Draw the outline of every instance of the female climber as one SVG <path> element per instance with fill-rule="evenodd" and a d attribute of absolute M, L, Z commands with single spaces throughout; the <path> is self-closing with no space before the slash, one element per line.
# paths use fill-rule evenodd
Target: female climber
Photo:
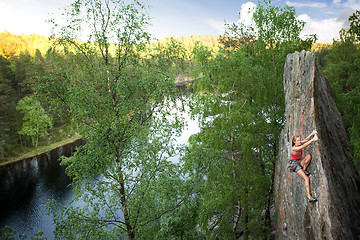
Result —
<path fill-rule="evenodd" d="M 314 198 L 313 198 L 310 193 L 310 181 L 309 179 L 310 173 L 306 170 L 311 160 L 311 155 L 307 154 L 303 159 L 302 156 L 303 149 L 312 143 L 318 140 L 317 134 L 318 133 L 314 130 L 308 137 L 303 140 L 300 139 L 300 136 L 294 136 L 292 140 L 291 161 L 290 159 L 291 171 L 297 173 L 300 177 L 304 179 L 305 183 L 306 195 L 309 201 L 310 202 L 314 202 L 318 200 Z M 312 139 L 310 138 L 314 136 Z"/>

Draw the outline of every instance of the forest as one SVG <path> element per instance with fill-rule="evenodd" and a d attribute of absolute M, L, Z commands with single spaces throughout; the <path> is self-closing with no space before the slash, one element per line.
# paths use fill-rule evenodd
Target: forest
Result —
<path fill-rule="evenodd" d="M 57 239 L 240 239 L 266 239 L 273 230 L 272 218 L 274 169 L 278 151 L 279 136 L 285 120 L 282 76 L 286 55 L 303 50 L 316 51 L 318 66 L 330 81 L 337 106 L 343 118 L 356 168 L 360 171 L 360 44 L 359 10 L 349 16 L 350 28 L 341 30 L 332 44 L 316 44 L 316 34 L 303 39 L 299 36 L 306 23 L 297 19 L 293 6 L 274 7 L 269 1 L 259 2 L 253 17 L 257 29 L 238 23 L 227 24 L 225 34 L 221 36 L 190 36 L 152 41 L 146 27 L 149 18 L 145 6 L 136 1 L 128 4 L 111 1 L 111 12 L 107 1 L 87 0 L 70 4 L 68 24 L 60 27 L 55 23 L 54 35 L 50 39 L 37 35 L 17 35 L 6 32 L 0 34 L 0 162 L 42 145 L 77 133 L 87 141 L 70 158 L 61 158 L 67 173 L 72 179 L 76 198 L 86 202 L 83 206 L 71 205 L 66 207 L 49 200 L 48 207 L 56 227 L 54 234 Z M 179 147 L 173 145 L 174 135 L 179 134 L 184 127 L 181 115 L 175 117 L 170 110 L 174 108 L 185 112 L 186 105 L 194 118 L 199 119 L 200 132 L 191 136 L 187 145 Z M 173 83 L 178 75 L 192 77 L 191 91 L 179 92 Z M 78 40 L 85 27 L 91 32 L 87 40 Z M 181 154 L 180 163 L 174 163 L 168 159 L 175 154 Z"/>

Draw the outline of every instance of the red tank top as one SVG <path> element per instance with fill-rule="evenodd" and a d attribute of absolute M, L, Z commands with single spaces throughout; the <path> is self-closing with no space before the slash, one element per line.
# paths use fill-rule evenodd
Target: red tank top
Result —
<path fill-rule="evenodd" d="M 291 154 L 291 160 L 297 160 L 302 158 L 302 149 L 298 151 L 295 155 Z"/>

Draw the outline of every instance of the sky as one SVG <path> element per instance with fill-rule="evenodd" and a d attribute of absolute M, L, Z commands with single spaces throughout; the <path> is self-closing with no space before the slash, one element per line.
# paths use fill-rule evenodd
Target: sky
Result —
<path fill-rule="evenodd" d="M 218 35 L 224 33 L 224 22 L 230 23 L 239 21 L 239 15 L 244 23 L 250 23 L 252 19 L 247 9 L 255 7 L 258 2 L 257 0 L 145 0 L 147 4 L 151 6 L 150 10 L 151 24 L 149 30 L 158 40 L 170 36 L 176 37 L 180 36 L 201 35 Z M 349 27 L 347 19 L 356 9 L 360 10 L 360 0 L 272 0 L 272 4 L 276 6 L 284 6 L 285 4 L 294 7 L 298 18 L 307 22 L 302 35 L 315 34 L 318 36 L 318 42 L 332 42 L 334 38 L 339 39 L 339 29 Z M 14 34 L 29 34 L 33 33 L 46 36 L 50 36 L 51 32 L 51 25 L 45 21 L 53 17 L 57 18 L 61 18 L 62 9 L 73 1 L 70 0 L 0 0 L 0 32 L 7 31 Z"/>

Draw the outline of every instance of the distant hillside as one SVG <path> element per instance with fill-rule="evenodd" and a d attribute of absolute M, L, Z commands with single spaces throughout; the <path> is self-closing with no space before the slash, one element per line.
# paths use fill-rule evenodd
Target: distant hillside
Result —
<path fill-rule="evenodd" d="M 37 49 L 44 55 L 48 49 L 50 45 L 49 39 L 43 36 L 35 34 L 27 35 L 22 34 L 20 35 L 13 34 L 6 31 L 1 33 L 0 34 L 0 55 L 6 58 L 11 58 L 18 55 L 22 52 L 28 52 L 32 56 L 34 56 Z"/>
<path fill-rule="evenodd" d="M 28 52 L 32 56 L 34 56 L 37 49 L 44 55 L 47 51 L 50 46 L 50 42 L 49 39 L 41 35 L 34 34 L 28 35 L 23 34 L 19 35 L 13 34 L 6 31 L 1 33 L 0 34 L 0 55 L 8 59 L 20 54 L 22 52 Z M 196 42 L 200 42 L 202 45 L 206 46 L 210 49 L 215 51 L 219 50 L 218 36 L 210 35 L 205 36 L 199 35 L 191 35 L 193 36 L 169 37 L 157 41 L 151 44 L 153 46 L 159 45 L 164 45 L 170 42 L 171 39 L 181 43 L 187 51 L 191 51 L 195 45 Z"/>
<path fill-rule="evenodd" d="M 220 47 L 219 41 L 218 40 L 219 36 L 211 35 L 193 35 L 189 36 L 173 37 L 169 37 L 159 40 L 153 44 L 158 44 L 162 45 L 167 43 L 171 41 L 171 39 L 172 39 L 178 42 L 182 43 L 186 50 L 190 50 L 191 51 L 195 45 L 196 42 L 200 42 L 202 45 L 206 46 L 211 50 L 218 51 Z"/>
<path fill-rule="evenodd" d="M 44 55 L 47 51 L 50 46 L 50 42 L 49 39 L 41 35 L 34 34 L 28 35 L 23 34 L 19 35 L 13 34 L 6 31 L 1 33 L 0 34 L 0 55 L 8 59 L 20 54 L 22 52 L 28 52 L 32 56 L 34 56 L 37 49 Z M 159 45 L 165 45 L 173 41 L 180 42 L 189 54 L 192 51 L 196 43 L 199 42 L 203 45 L 214 51 L 218 51 L 221 45 L 218 40 L 220 36 L 210 35 L 190 35 L 192 36 L 171 37 L 167 37 L 163 39 L 158 40 L 151 44 L 151 46 L 155 47 Z M 330 48 L 329 44 L 314 43 L 313 50 L 318 51 L 323 48 Z"/>

